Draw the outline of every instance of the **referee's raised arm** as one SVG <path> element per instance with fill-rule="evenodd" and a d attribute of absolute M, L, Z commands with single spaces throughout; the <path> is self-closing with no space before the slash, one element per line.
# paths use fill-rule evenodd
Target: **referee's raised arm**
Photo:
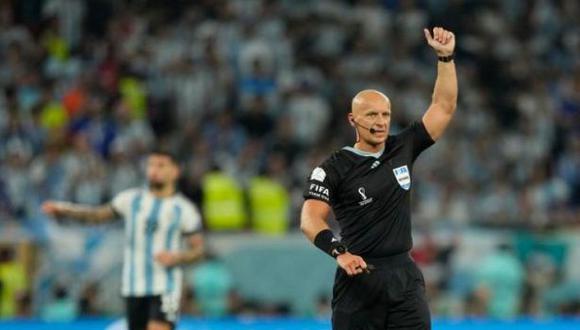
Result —
<path fill-rule="evenodd" d="M 431 33 L 428 29 L 424 29 L 424 33 L 428 43 L 435 51 L 438 57 L 437 76 L 432 97 L 432 102 L 422 119 L 425 127 L 431 138 L 435 141 L 442 135 L 451 120 L 456 109 L 458 92 L 458 86 L 455 66 L 454 61 L 455 37 L 453 33 L 444 29 L 436 26 Z"/>

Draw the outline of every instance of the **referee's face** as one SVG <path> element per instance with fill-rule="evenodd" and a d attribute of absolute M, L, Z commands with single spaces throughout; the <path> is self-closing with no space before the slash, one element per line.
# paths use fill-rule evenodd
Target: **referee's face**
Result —
<path fill-rule="evenodd" d="M 376 146 L 385 142 L 388 136 L 391 117 L 391 107 L 390 100 L 383 94 L 377 91 L 371 90 L 366 90 L 359 93 L 353 100 L 352 111 L 350 115 L 351 120 L 355 125 L 361 141 L 372 146 Z"/>
<path fill-rule="evenodd" d="M 146 169 L 148 183 L 152 189 L 161 189 L 169 185 L 174 185 L 179 175 L 179 169 L 176 163 L 170 157 L 166 155 L 156 154 L 152 154 L 148 157 L 147 164 L 147 171 Z"/>

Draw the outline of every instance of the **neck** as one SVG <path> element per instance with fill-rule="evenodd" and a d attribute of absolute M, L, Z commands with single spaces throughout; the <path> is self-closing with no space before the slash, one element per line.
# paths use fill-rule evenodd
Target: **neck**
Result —
<path fill-rule="evenodd" d="M 384 149 L 385 145 L 385 143 L 384 142 L 376 145 L 369 144 L 364 142 L 365 141 L 360 141 L 354 144 L 354 148 L 358 149 L 359 150 L 371 153 L 376 153 Z"/>
<path fill-rule="evenodd" d="M 174 186 L 169 184 L 159 189 L 155 189 L 151 188 L 149 190 L 155 197 L 160 198 L 164 198 L 169 197 L 175 194 L 176 190 Z"/>

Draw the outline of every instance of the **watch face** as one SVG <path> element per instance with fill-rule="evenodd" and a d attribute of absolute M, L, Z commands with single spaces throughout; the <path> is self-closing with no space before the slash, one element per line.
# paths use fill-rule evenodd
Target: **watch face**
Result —
<path fill-rule="evenodd" d="M 337 256 L 346 253 L 347 251 L 346 247 L 343 245 L 339 245 L 337 246 L 336 246 L 333 252 L 334 255 Z"/>

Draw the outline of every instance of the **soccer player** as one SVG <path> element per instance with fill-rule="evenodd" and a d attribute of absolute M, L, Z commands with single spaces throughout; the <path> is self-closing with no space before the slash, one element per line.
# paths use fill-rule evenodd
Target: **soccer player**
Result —
<path fill-rule="evenodd" d="M 304 194 L 305 199 L 301 215 L 301 229 L 316 246 L 336 259 L 338 266 L 333 290 L 332 309 L 332 324 L 334 330 L 351 329 L 431 329 L 429 308 L 426 301 L 423 275 L 408 254 L 412 246 L 410 208 L 413 163 L 420 153 L 440 138 L 455 112 L 458 92 L 456 73 L 453 58 L 455 39 L 453 33 L 437 26 L 433 31 L 424 30 L 425 37 L 438 56 L 437 75 L 431 104 L 420 121 L 416 121 L 397 135 L 388 135 L 392 111 L 390 100 L 381 92 L 374 90 L 363 90 L 353 98 L 351 111 L 348 115 L 349 122 L 356 130 L 357 140 L 353 147 L 345 147 L 335 152 L 311 173 Z M 339 223 L 341 240 L 337 239 L 326 223 L 331 209 Z"/>
<path fill-rule="evenodd" d="M 63 202 L 46 201 L 41 207 L 46 214 L 56 217 L 64 217 L 92 223 L 100 223 L 119 218 L 124 218 L 126 237 L 122 285 L 122 293 L 126 300 L 126 311 L 127 321 L 130 330 L 168 330 L 174 328 L 177 319 L 183 275 L 180 266 L 198 260 L 203 254 L 203 238 L 200 231 L 201 227 L 200 216 L 196 206 L 175 190 L 180 171 L 176 159 L 169 153 L 162 151 L 153 151 L 148 155 L 146 171 L 148 186 L 126 190 L 118 194 L 110 204 L 94 207 L 79 205 Z M 188 249 L 180 248 L 182 236 L 187 237 Z"/>

